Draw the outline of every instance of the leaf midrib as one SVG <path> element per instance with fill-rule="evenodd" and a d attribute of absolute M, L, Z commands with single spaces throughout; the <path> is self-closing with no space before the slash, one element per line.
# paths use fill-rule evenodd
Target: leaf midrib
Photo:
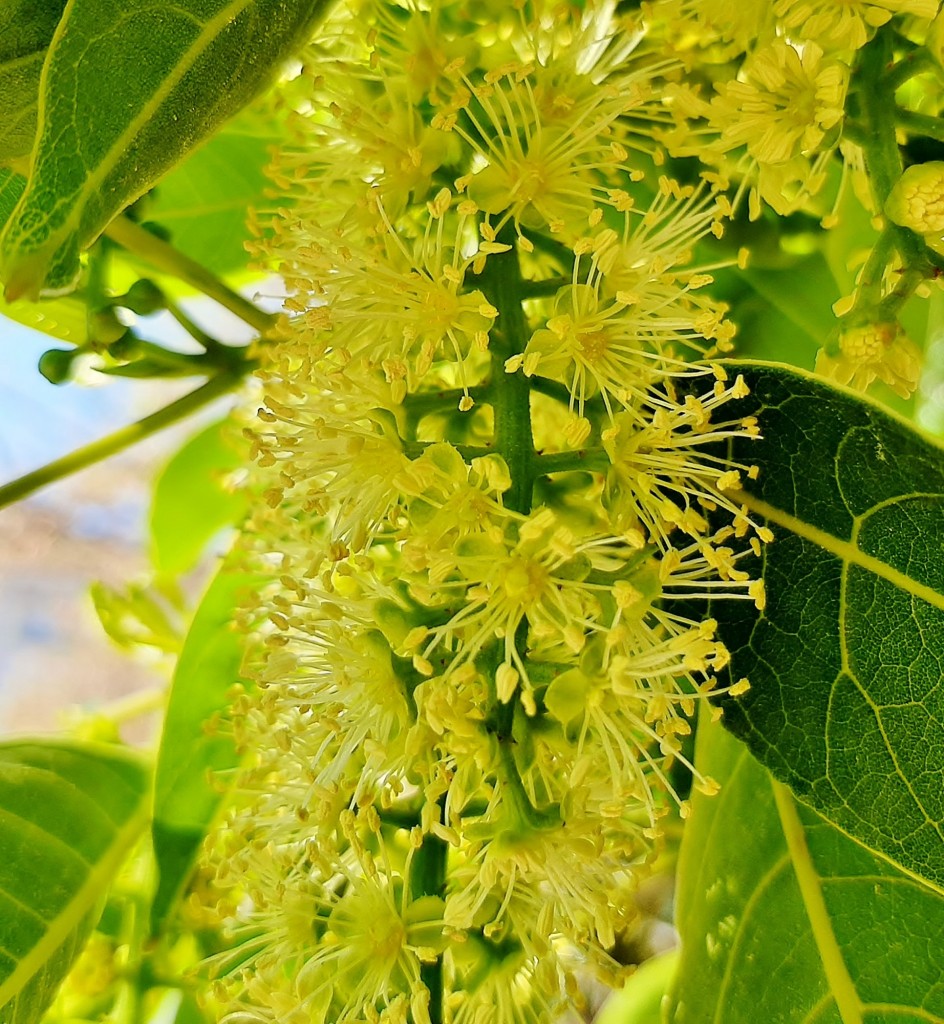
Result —
<path fill-rule="evenodd" d="M 771 777 L 770 782 L 777 811 L 806 914 L 830 991 L 843 1024 L 863 1024 L 863 1005 L 847 967 L 834 931 L 822 891 L 821 880 L 810 855 L 805 836 L 805 831 L 792 796 L 788 788 Z"/>
<path fill-rule="evenodd" d="M 873 556 L 864 552 L 853 542 L 843 540 L 815 526 L 744 491 L 732 492 L 733 499 L 747 506 L 748 510 L 764 517 L 769 522 L 781 527 L 832 554 L 845 563 L 859 567 L 886 581 L 901 590 L 924 601 L 939 610 L 944 611 L 944 595 Z"/>
<path fill-rule="evenodd" d="M 233 0 L 204 26 L 189 49 L 183 54 L 156 90 L 86 178 L 83 184 L 74 194 L 75 200 L 72 204 L 72 211 L 52 236 L 61 237 L 74 229 L 84 210 L 87 196 L 97 191 L 103 181 L 116 165 L 116 157 L 124 154 L 139 131 L 188 73 L 223 28 L 238 17 L 255 0 Z M 67 27 L 68 15 L 62 19 L 51 46 L 52 53 Z M 44 68 L 39 117 L 41 122 L 45 121 L 45 80 L 46 72 Z M 42 122 L 38 136 L 46 129 Z"/>

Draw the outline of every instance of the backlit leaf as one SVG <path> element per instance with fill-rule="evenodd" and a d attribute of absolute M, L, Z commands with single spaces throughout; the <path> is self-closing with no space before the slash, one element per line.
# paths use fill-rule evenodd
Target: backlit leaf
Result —
<path fill-rule="evenodd" d="M 0 0 L 0 166 L 28 156 L 31 151 L 36 131 L 37 111 L 41 72 L 47 49 L 63 12 L 67 0 Z"/>
<path fill-rule="evenodd" d="M 79 252 L 94 240 L 111 219 L 153 185 L 160 176 L 250 100 L 267 83 L 283 60 L 305 41 L 324 4 L 318 0 L 188 0 L 170 5 L 147 0 L 131 0 L 118 6 L 105 0 L 70 0 L 50 47 L 44 78 L 37 142 L 29 185 L 0 241 L 3 274 L 9 297 L 70 288 L 77 277 Z"/>
<path fill-rule="evenodd" d="M 162 179 L 147 207 L 147 217 L 168 230 L 174 247 L 215 273 L 245 272 L 247 258 L 245 243 L 250 236 L 247 226 L 247 210 L 260 204 L 270 183 L 263 170 L 271 160 L 270 149 L 278 140 L 278 128 L 258 115 L 243 113 L 228 124 L 206 144 L 198 148 Z"/>
<path fill-rule="evenodd" d="M 699 728 L 696 759 L 699 769 L 721 782 L 721 793 L 711 798 L 695 794 L 681 849 L 676 917 L 683 946 L 667 1020 L 673 1024 L 804 1024 L 904 1024 L 909 1021 L 944 1023 L 940 952 L 944 945 L 944 898 L 871 853 L 797 801 L 735 739 L 704 718 Z"/>
<path fill-rule="evenodd" d="M 211 583 L 196 611 L 177 664 L 165 719 L 155 779 L 155 799 L 153 829 L 154 848 L 159 871 L 159 884 L 152 906 L 152 928 L 157 931 L 190 874 L 196 853 L 220 804 L 221 791 L 209 774 L 236 766 L 237 757 L 232 738 L 218 733 L 213 727 L 214 720 L 230 703 L 229 691 L 240 679 L 243 639 L 232 625 L 241 600 L 260 580 L 231 570 L 224 565 Z"/>
<path fill-rule="evenodd" d="M 112 747 L 49 742 L 24 741 L 0 743 L 0 1019 L 5 1024 L 31 1024 L 42 1015 L 96 920 L 103 895 L 126 853 L 145 827 L 148 773 L 136 758 Z"/>
<path fill-rule="evenodd" d="M 238 524 L 246 506 L 246 495 L 226 489 L 224 475 L 246 464 L 248 455 L 240 450 L 241 437 L 233 429 L 231 438 L 226 431 L 228 420 L 210 425 L 188 440 L 167 464 L 156 480 L 150 516 L 151 550 L 153 564 L 161 573 L 180 574 L 192 569 L 210 539 L 224 527 Z"/>

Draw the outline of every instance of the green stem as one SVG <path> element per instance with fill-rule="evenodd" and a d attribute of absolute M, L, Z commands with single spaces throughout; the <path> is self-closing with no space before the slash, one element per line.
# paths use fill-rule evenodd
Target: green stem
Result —
<path fill-rule="evenodd" d="M 860 51 L 858 65 L 860 87 L 858 92 L 864 132 L 862 146 L 876 210 L 882 214 L 889 194 L 903 172 L 903 163 L 896 136 L 895 80 L 887 71 L 893 55 L 893 36 L 886 30 L 880 29 L 873 40 Z M 857 313 L 869 305 L 886 269 L 891 245 L 897 250 L 904 265 L 909 268 L 909 286 L 914 279 L 915 285 L 930 273 L 936 261 L 931 258 L 923 240 L 913 232 L 887 221 L 885 227 L 869 259 L 860 281 L 860 293 L 854 308 Z M 901 294 L 901 281 L 896 291 L 896 308 L 908 297 Z"/>
<path fill-rule="evenodd" d="M 467 464 L 474 459 L 493 454 L 494 449 L 489 447 L 457 444 L 452 445 Z M 417 441 L 406 441 L 402 443 L 403 453 L 412 459 L 418 458 L 433 444 L 439 442 Z"/>
<path fill-rule="evenodd" d="M 879 235 L 859 276 L 856 287 L 856 298 L 854 308 L 842 319 L 848 322 L 853 321 L 862 310 L 871 311 L 880 302 L 884 274 L 897 238 L 888 224 Z"/>
<path fill-rule="evenodd" d="M 544 476 L 553 473 L 575 471 L 603 471 L 609 468 L 611 464 L 609 458 L 603 449 L 597 448 L 587 448 L 575 450 L 559 452 L 536 456 L 533 463 L 535 476 Z"/>
<path fill-rule="evenodd" d="M 270 330 L 276 321 L 276 316 L 265 312 L 230 288 L 202 265 L 186 256 L 127 217 L 121 216 L 111 222 L 105 232 L 108 237 L 155 267 L 184 281 L 216 301 L 262 334 Z"/>
<path fill-rule="evenodd" d="M 536 298 L 556 295 L 558 291 L 573 284 L 573 278 L 560 276 L 532 282 L 525 282 L 522 298 Z"/>
<path fill-rule="evenodd" d="M 530 408 L 531 382 L 520 369 L 513 373 L 505 372 L 505 360 L 523 352 L 531 333 L 521 303 L 528 284 L 522 276 L 517 254 L 514 228 L 508 224 L 496 240 L 511 245 L 510 251 L 489 256 L 482 277 L 482 289 L 487 299 L 499 312 L 490 340 L 491 370 L 488 401 L 492 404 L 495 423 L 495 447 L 508 466 L 512 484 L 503 497 L 505 507 L 526 516 L 532 509 L 535 459 Z M 530 824 L 541 825 L 548 816 L 533 806 L 523 785 L 514 756 L 513 724 L 519 701 L 514 697 L 503 703 L 496 698 L 495 679 L 502 655 L 496 646 L 492 646 L 488 675 L 492 694 L 493 709 L 490 724 L 499 744 L 505 782 L 519 812 Z M 528 621 L 523 616 L 517 627 L 514 642 L 523 658 L 527 643 Z"/>
<path fill-rule="evenodd" d="M 0 509 L 20 500 L 46 486 L 100 461 L 185 418 L 236 387 L 243 376 L 233 373 L 220 373 L 195 390 L 163 408 L 111 434 L 0 487 Z"/>
<path fill-rule="evenodd" d="M 939 141 L 944 141 L 944 120 L 938 117 L 907 110 L 898 109 L 895 118 L 897 126 L 909 134 L 935 139 Z"/>
<path fill-rule="evenodd" d="M 533 480 L 532 463 L 534 456 L 530 403 L 530 383 L 521 370 L 508 374 L 503 367 L 507 359 L 522 352 L 530 334 L 521 304 L 524 285 L 516 252 L 514 229 L 509 225 L 498 237 L 498 241 L 512 245 L 510 251 L 489 256 L 482 277 L 482 290 L 488 300 L 498 311 L 498 318 L 490 340 L 491 370 L 488 399 L 493 408 L 495 423 L 495 449 L 507 462 L 512 482 L 504 497 L 505 507 L 525 515 L 531 510 Z"/>
<path fill-rule="evenodd" d="M 893 113 L 895 109 L 894 88 L 890 85 L 886 76 L 886 69 L 892 57 L 891 35 L 880 29 L 874 39 L 861 49 L 858 62 L 860 87 L 859 92 L 866 135 L 864 155 L 876 208 L 881 212 L 891 189 L 902 173 L 903 166 L 896 139 Z"/>
<path fill-rule="evenodd" d="M 225 355 L 228 347 L 205 332 L 175 303 L 167 300 L 166 310 L 177 323 L 204 349 L 207 354 Z"/>
<path fill-rule="evenodd" d="M 885 72 L 884 79 L 886 86 L 894 92 L 908 81 L 920 74 L 939 70 L 935 60 L 927 50 L 922 48 L 914 50 Z"/>
<path fill-rule="evenodd" d="M 437 896 L 444 899 L 446 891 L 448 848 L 446 841 L 428 834 L 423 837 L 423 846 L 415 853 L 411 866 L 410 876 L 412 897 L 417 899 L 423 896 Z M 420 978 L 430 992 L 429 1013 L 431 1024 L 443 1024 L 443 966 L 441 955 L 434 962 L 422 964 L 420 968 Z"/>

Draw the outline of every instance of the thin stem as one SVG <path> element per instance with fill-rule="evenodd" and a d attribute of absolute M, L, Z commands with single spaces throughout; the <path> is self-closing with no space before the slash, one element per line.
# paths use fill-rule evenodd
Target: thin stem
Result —
<path fill-rule="evenodd" d="M 127 217 L 121 216 L 111 222 L 104 232 L 109 238 L 148 262 L 156 268 L 179 278 L 213 299 L 262 334 L 270 330 L 276 321 L 276 317 L 263 311 L 233 290 L 199 263 L 186 256 Z"/>
<path fill-rule="evenodd" d="M 552 453 L 536 456 L 533 463 L 535 476 L 543 476 L 553 473 L 573 471 L 602 471 L 608 469 L 610 465 L 610 461 L 604 450 L 599 448 L 586 448 L 576 450 Z"/>
<path fill-rule="evenodd" d="M 573 284 L 573 278 L 560 276 L 532 282 L 525 281 L 523 291 L 523 298 L 535 298 L 556 295 L 558 291 Z"/>
<path fill-rule="evenodd" d="M 856 299 L 854 307 L 843 319 L 849 322 L 860 310 L 872 310 L 880 300 L 884 274 L 896 242 L 896 237 L 890 226 L 886 226 L 877 239 L 859 276 L 856 287 Z"/>
<path fill-rule="evenodd" d="M 938 141 L 944 141 L 944 121 L 939 117 L 906 110 L 898 109 L 895 118 L 896 124 L 908 134 L 921 136 L 934 139 Z"/>
<path fill-rule="evenodd" d="M 920 74 L 933 71 L 937 71 L 938 67 L 934 59 L 928 51 L 922 48 L 914 51 L 903 58 L 886 72 L 884 78 L 885 84 L 894 92 L 908 81 Z"/>
<path fill-rule="evenodd" d="M 861 104 L 866 137 L 864 157 L 877 210 L 881 211 L 892 187 L 901 175 L 903 169 L 901 157 L 895 136 L 894 121 L 888 115 L 895 109 L 894 88 L 888 84 L 885 73 L 892 56 L 891 38 L 887 32 L 879 30 L 874 39 L 861 49 L 859 59 Z"/>
<path fill-rule="evenodd" d="M 167 699 L 167 688 L 162 686 L 140 691 L 116 700 L 97 709 L 97 714 L 114 724 L 119 725 L 134 721 L 143 716 L 160 710 L 164 707 Z"/>
<path fill-rule="evenodd" d="M 166 310 L 177 323 L 208 353 L 219 354 L 228 347 L 203 331 L 176 303 L 167 300 Z"/>
<path fill-rule="evenodd" d="M 235 373 L 220 373 L 193 391 L 163 408 L 115 432 L 0 487 L 0 509 L 22 499 L 48 485 L 115 454 L 183 419 L 236 387 L 243 376 Z"/>
<path fill-rule="evenodd" d="M 466 463 L 471 463 L 473 459 L 479 458 L 494 453 L 493 447 L 453 444 L 453 446 Z M 439 442 L 419 441 L 406 441 L 402 443 L 402 452 L 411 459 L 418 459 L 432 445 Z"/>

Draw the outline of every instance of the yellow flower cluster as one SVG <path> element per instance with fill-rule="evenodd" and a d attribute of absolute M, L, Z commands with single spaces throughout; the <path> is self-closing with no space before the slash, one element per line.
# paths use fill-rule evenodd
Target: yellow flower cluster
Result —
<path fill-rule="evenodd" d="M 240 941 L 216 988 L 236 1021 L 544 1022 L 576 995 L 574 972 L 583 965 L 614 971 L 608 952 L 630 915 L 628 894 L 675 798 L 668 769 L 683 754 L 690 714 L 730 659 L 704 609 L 708 598 L 764 603 L 763 587 L 742 566 L 771 536 L 751 523 L 738 497 L 743 479 L 757 471 L 725 459 L 727 440 L 758 435 L 745 384 L 714 359 L 731 345 L 723 308 L 700 291 L 712 278 L 696 249 L 723 231 L 724 202 L 704 183 L 662 177 L 644 140 L 666 118 L 663 94 L 678 65 L 608 2 L 532 11 L 501 7 L 478 27 L 459 3 L 371 5 L 337 9 L 301 72 L 307 98 L 276 175 L 294 201 L 269 224 L 259 253 L 280 268 L 293 294 L 279 341 L 262 355 L 263 402 L 252 435 L 265 501 L 248 528 L 257 563 L 270 569 L 256 693 L 234 707 L 237 737 L 248 758 L 237 805 L 211 850 L 220 885 L 232 891 L 231 927 Z"/>
<path fill-rule="evenodd" d="M 740 183 L 735 206 L 745 191 L 749 196 L 751 218 L 758 218 L 765 204 L 782 216 L 803 208 L 819 214 L 828 225 L 836 215 L 816 202 L 827 181 L 827 166 L 838 150 L 851 68 L 857 51 L 895 14 L 910 15 L 927 23 L 937 15 L 938 0 L 755 0 L 741 4 L 721 3 L 716 0 L 656 0 L 647 7 L 664 28 L 665 48 L 690 64 L 697 62 L 710 68 L 710 86 L 686 82 L 670 86 L 676 126 L 660 136 L 671 154 L 692 155 L 715 166 L 722 177 Z M 862 156 L 859 148 L 844 138 L 841 151 L 850 169 L 861 168 Z"/>

